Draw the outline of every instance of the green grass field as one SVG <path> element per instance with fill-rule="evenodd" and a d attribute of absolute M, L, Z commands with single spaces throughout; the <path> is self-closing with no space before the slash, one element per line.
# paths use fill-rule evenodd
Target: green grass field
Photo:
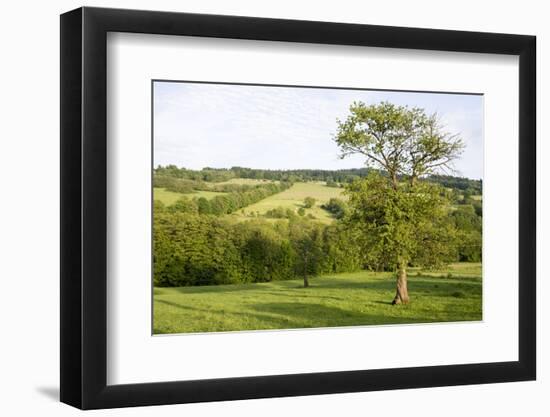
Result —
<path fill-rule="evenodd" d="M 159 200 L 166 205 L 171 205 L 175 203 L 179 199 L 183 197 L 194 198 L 204 197 L 210 199 L 216 196 L 227 194 L 222 192 L 204 191 L 197 191 L 193 193 L 180 193 L 169 191 L 163 188 L 158 188 L 154 187 L 154 200 Z"/>
<path fill-rule="evenodd" d="M 246 214 L 258 212 L 261 215 L 265 214 L 267 211 L 278 207 L 289 208 L 296 211 L 303 206 L 304 199 L 309 196 L 317 200 L 315 206 L 309 209 L 305 209 L 306 215 L 310 213 L 323 223 L 331 223 L 333 219 L 328 212 L 320 207 L 324 203 L 328 202 L 329 198 L 336 197 L 342 198 L 342 188 L 328 187 L 323 183 L 313 182 L 297 182 L 290 188 L 280 193 L 271 196 L 232 214 L 234 218 L 247 219 Z M 242 213 L 243 209 L 245 214 Z"/>
<path fill-rule="evenodd" d="M 303 289 L 301 280 L 283 281 L 267 283 L 196 287 L 154 288 L 154 334 L 201 332 L 214 332 L 248 330 L 305 328 L 414 323 L 466 321 L 478 321 L 482 319 L 482 295 L 481 264 L 454 264 L 443 270 L 437 271 L 412 270 L 409 277 L 409 293 L 411 300 L 409 305 L 391 306 L 391 301 L 395 293 L 395 281 L 391 273 L 360 272 L 329 275 L 311 279 L 311 287 Z"/>

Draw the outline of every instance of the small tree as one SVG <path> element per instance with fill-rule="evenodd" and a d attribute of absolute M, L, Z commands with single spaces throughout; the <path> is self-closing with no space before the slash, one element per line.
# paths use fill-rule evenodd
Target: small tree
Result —
<path fill-rule="evenodd" d="M 345 215 L 347 211 L 347 205 L 342 199 L 331 197 L 327 203 L 321 206 L 324 209 L 328 211 L 337 219 L 342 219 Z"/>
<path fill-rule="evenodd" d="M 181 197 L 183 198 L 178 199 L 175 203 L 168 207 L 169 211 L 174 212 L 186 213 L 190 213 L 194 214 L 198 213 L 198 208 L 196 200 L 191 200 L 185 197 Z"/>
<path fill-rule="evenodd" d="M 197 202 L 198 210 L 199 214 L 211 214 L 211 206 L 209 200 L 204 197 L 198 197 Z"/>
<path fill-rule="evenodd" d="M 313 197 L 309 197 L 309 196 L 304 199 L 304 207 L 307 208 L 311 208 L 315 205 L 316 201 Z"/>
<path fill-rule="evenodd" d="M 319 273 L 323 256 L 322 228 L 316 223 L 297 218 L 291 221 L 289 233 L 292 246 L 297 256 L 295 266 L 297 274 L 303 276 L 304 288 L 309 287 L 309 277 Z"/>
<path fill-rule="evenodd" d="M 409 303 L 406 268 L 413 259 L 425 263 L 436 263 L 444 260 L 445 242 L 449 243 L 452 233 L 450 225 L 443 222 L 445 201 L 440 190 L 426 184 L 419 184 L 417 180 L 422 177 L 443 170 L 452 170 L 452 161 L 462 153 L 464 146 L 461 137 L 444 132 L 436 114 L 427 115 L 423 109 L 399 106 L 386 102 L 368 106 L 361 102 L 350 105 L 350 114 L 344 122 L 338 121 L 338 130 L 335 139 L 341 150 L 341 158 L 357 153 L 365 156 L 367 166 L 378 168 L 384 175 L 371 175 L 367 179 L 354 182 L 347 187 L 351 207 L 350 222 L 363 231 L 362 240 L 370 252 L 365 257 L 397 271 L 396 294 L 392 304 Z"/>

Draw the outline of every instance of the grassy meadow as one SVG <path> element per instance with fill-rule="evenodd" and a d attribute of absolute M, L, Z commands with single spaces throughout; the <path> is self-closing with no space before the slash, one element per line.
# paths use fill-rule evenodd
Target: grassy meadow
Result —
<path fill-rule="evenodd" d="M 194 198 L 198 198 L 203 197 L 209 199 L 215 198 L 215 196 L 227 194 L 223 192 L 208 191 L 198 190 L 192 193 L 180 193 L 167 190 L 163 188 L 154 187 L 154 200 L 159 200 L 164 204 L 168 206 L 173 204 L 177 201 L 183 197 Z"/>
<path fill-rule="evenodd" d="M 326 275 L 312 278 L 310 288 L 303 288 L 302 280 L 276 281 L 265 283 L 188 287 L 154 288 L 154 330 L 155 334 L 306 328 L 413 323 L 475 321 L 482 320 L 482 284 L 480 263 L 455 263 L 441 270 L 424 270 L 412 268 L 409 274 L 409 289 L 412 303 L 395 308 L 390 302 L 395 292 L 395 274 L 365 271 Z"/>
<path fill-rule="evenodd" d="M 327 187 L 324 182 L 298 182 L 293 184 L 290 188 L 282 192 L 275 194 L 235 212 L 229 216 L 237 221 L 251 219 L 250 214 L 258 214 L 262 216 L 269 210 L 281 207 L 285 209 L 290 209 L 296 212 L 300 208 L 304 206 L 304 199 L 307 197 L 313 197 L 316 201 L 315 205 L 310 208 L 305 208 L 305 215 L 312 214 L 315 219 L 325 224 L 331 223 L 334 219 L 329 212 L 321 208 L 321 205 L 328 202 L 331 197 L 343 198 L 343 188 Z M 160 201 L 168 206 L 173 204 L 182 197 L 193 198 L 204 197 L 208 199 L 214 198 L 215 196 L 227 194 L 223 192 L 208 191 L 198 190 L 192 193 L 180 193 L 167 190 L 163 188 L 154 188 L 154 199 Z M 230 184 L 251 185 L 267 184 L 272 181 L 241 178 L 234 178 L 227 181 L 216 183 L 216 185 Z"/>
<path fill-rule="evenodd" d="M 246 216 L 251 213 L 259 213 L 261 216 L 269 210 L 279 207 L 286 209 L 288 208 L 295 211 L 304 206 L 304 199 L 307 197 L 313 197 L 316 201 L 315 205 L 311 208 L 305 208 L 306 215 L 311 214 L 319 221 L 325 223 L 329 223 L 334 220 L 330 213 L 320 207 L 324 203 L 328 202 L 331 197 L 342 198 L 343 189 L 339 188 L 331 187 L 326 186 L 324 182 L 298 182 L 293 184 L 290 188 L 280 193 L 275 194 L 232 214 L 232 216 L 239 218 L 247 218 Z"/>

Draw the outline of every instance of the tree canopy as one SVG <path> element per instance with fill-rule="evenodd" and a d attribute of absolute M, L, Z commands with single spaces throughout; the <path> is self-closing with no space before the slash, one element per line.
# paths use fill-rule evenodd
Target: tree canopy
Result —
<path fill-rule="evenodd" d="M 386 171 L 392 181 L 393 188 L 397 188 L 398 176 L 406 176 L 413 185 L 419 177 L 438 172 L 453 171 L 452 161 L 462 153 L 464 145 L 459 135 L 445 132 L 436 114 L 429 115 L 422 109 L 396 105 L 385 101 L 379 104 L 367 105 L 361 102 L 354 102 L 350 107 L 350 114 L 345 121 L 338 121 L 338 130 L 335 140 L 341 150 L 341 158 L 354 154 L 360 154 L 366 156 L 366 165 Z"/>
<path fill-rule="evenodd" d="M 395 190 L 388 180 L 379 174 L 374 173 L 365 179 L 352 183 L 347 189 L 349 212 L 345 221 L 354 228 L 357 234 L 356 241 L 364 249 L 368 264 L 376 266 L 376 269 L 402 268 L 411 263 L 420 264 L 427 267 L 440 266 L 443 262 L 452 260 L 454 255 L 455 226 L 448 216 L 449 205 L 441 195 L 438 185 L 423 183 L 415 186 L 414 193 L 409 184 L 404 184 Z"/>

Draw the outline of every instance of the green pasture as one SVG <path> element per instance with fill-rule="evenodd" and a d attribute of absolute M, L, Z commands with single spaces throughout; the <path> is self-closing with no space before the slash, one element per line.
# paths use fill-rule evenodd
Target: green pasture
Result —
<path fill-rule="evenodd" d="M 171 205 L 183 197 L 194 198 L 204 197 L 208 199 L 214 198 L 215 196 L 227 194 L 223 192 L 203 191 L 198 191 L 191 193 L 181 193 L 169 191 L 163 188 L 158 188 L 154 187 L 154 200 L 159 200 L 166 205 Z"/>
<path fill-rule="evenodd" d="M 301 280 L 281 281 L 265 283 L 194 287 L 154 288 L 154 334 L 276 329 L 310 328 L 368 325 L 440 322 L 482 321 L 482 294 L 481 263 L 460 263 L 438 271 L 411 270 L 409 277 L 410 305 L 391 306 L 391 301 L 395 293 L 395 282 L 393 274 L 367 271 L 327 275 L 310 279 L 310 288 L 303 288 Z"/>
<path fill-rule="evenodd" d="M 264 215 L 267 211 L 278 207 L 289 208 L 297 212 L 300 207 L 303 207 L 304 199 L 309 196 L 316 199 L 316 203 L 314 207 L 305 210 L 306 215 L 310 213 L 317 219 L 325 223 L 329 223 L 334 220 L 329 213 L 320 207 L 320 206 L 328 201 L 331 197 L 343 198 L 342 192 L 342 188 L 329 187 L 321 182 L 297 182 L 290 188 L 280 193 L 268 197 L 260 201 L 234 213 L 232 216 L 239 218 L 245 218 L 250 213 L 257 213 Z"/>

